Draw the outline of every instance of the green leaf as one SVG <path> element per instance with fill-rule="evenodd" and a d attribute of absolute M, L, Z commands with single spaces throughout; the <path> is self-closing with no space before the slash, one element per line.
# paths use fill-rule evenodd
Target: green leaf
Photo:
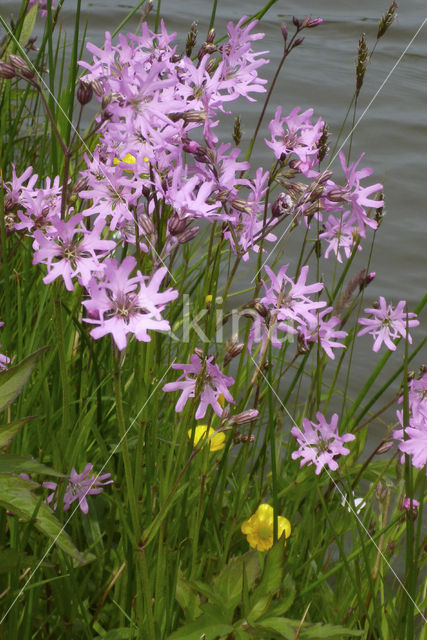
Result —
<path fill-rule="evenodd" d="M 33 459 L 11 454 L 0 454 L 0 474 L 6 474 L 35 473 L 58 477 L 66 477 L 61 473 L 56 471 Z"/>
<path fill-rule="evenodd" d="M 270 617 L 283 616 L 290 607 L 295 599 L 296 591 L 295 584 L 291 576 L 288 573 L 283 580 L 281 588 L 279 593 L 275 600 L 270 605 L 268 612 Z"/>
<path fill-rule="evenodd" d="M 39 356 L 49 347 L 43 347 L 43 348 L 35 352 L 23 360 L 17 365 L 1 372 L 0 373 L 0 410 L 7 408 L 21 392 L 31 373 Z"/>
<path fill-rule="evenodd" d="M 34 494 L 31 490 L 35 483 L 26 481 L 18 476 L 12 476 L 0 474 L 0 505 L 26 520 L 31 520 L 36 515 L 34 526 L 41 532 L 53 540 L 66 553 L 79 563 L 86 563 L 89 557 L 80 553 L 64 530 L 61 524 L 54 516 L 51 510 L 47 505 L 40 501 L 40 497 Z"/>
<path fill-rule="evenodd" d="M 265 559 L 264 568 L 260 584 L 256 588 L 253 595 L 253 602 L 258 601 L 261 597 L 270 595 L 279 590 L 281 586 L 284 573 L 285 553 L 284 538 L 284 534 L 267 553 Z"/>
<path fill-rule="evenodd" d="M 263 596 L 256 602 L 248 614 L 247 617 L 248 622 L 252 625 L 267 612 L 270 606 L 272 598 L 272 594 L 268 594 L 270 595 Z"/>
<path fill-rule="evenodd" d="M 251 589 L 259 573 L 259 562 L 255 551 L 250 551 L 242 555 L 234 558 L 223 569 L 214 582 L 214 589 L 215 593 L 227 607 L 227 609 L 234 609 L 240 602 L 242 597 L 243 579 L 243 571 L 245 568 L 246 584 L 249 591 Z"/>
<path fill-rule="evenodd" d="M 24 19 L 22 28 L 21 33 L 19 38 L 19 42 L 23 47 L 27 43 L 33 31 L 37 15 L 37 7 L 38 9 L 37 2 L 27 13 Z"/>
<path fill-rule="evenodd" d="M 35 417 L 26 417 L 8 424 L 0 426 L 0 449 L 8 445 L 13 437 L 18 433 L 25 424 Z"/>
<path fill-rule="evenodd" d="M 168 640 L 198 640 L 202 637 L 206 640 L 215 640 L 219 637 L 225 637 L 233 631 L 232 626 L 221 621 L 221 610 L 214 606 L 210 605 L 203 605 L 204 613 L 197 620 L 182 627 L 170 635 Z"/>
<path fill-rule="evenodd" d="M 187 620 L 191 621 L 197 618 L 202 612 L 199 605 L 200 601 L 199 596 L 194 591 L 187 580 L 184 577 L 180 570 L 178 574 L 175 597 L 178 603 L 183 610 Z"/>
<path fill-rule="evenodd" d="M 274 631 L 287 640 L 294 640 L 296 632 L 299 626 L 299 622 L 285 618 L 279 617 L 272 617 L 263 620 L 262 622 L 257 624 L 255 628 L 268 631 Z"/>
<path fill-rule="evenodd" d="M 300 635 L 300 640 L 329 640 L 335 638 L 341 638 L 350 636 L 353 637 L 359 637 L 365 634 L 363 630 L 352 630 L 340 625 L 335 625 L 319 623 L 316 623 L 312 625 L 304 625 Z"/>

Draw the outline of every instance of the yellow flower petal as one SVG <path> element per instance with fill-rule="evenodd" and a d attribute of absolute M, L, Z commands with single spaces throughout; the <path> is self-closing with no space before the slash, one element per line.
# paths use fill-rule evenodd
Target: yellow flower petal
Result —
<path fill-rule="evenodd" d="M 202 438 L 206 438 L 209 439 L 209 448 L 211 452 L 219 451 L 225 447 L 225 442 L 226 438 L 224 432 L 215 433 L 215 430 L 210 427 L 208 429 L 207 425 L 198 425 L 195 430 L 194 441 L 194 445 L 197 445 Z M 191 438 L 192 434 L 192 428 L 188 432 L 188 437 Z"/>
<path fill-rule="evenodd" d="M 273 521 L 274 515 L 274 511 L 271 505 L 263 503 L 258 508 L 256 512 L 246 521 L 242 523 L 241 528 L 242 533 L 247 536 L 248 544 L 259 551 L 265 551 L 269 549 L 273 546 L 273 538 L 274 526 Z M 289 538 L 291 531 L 291 524 L 284 516 L 278 516 L 277 520 L 278 528 L 278 533 L 279 539 L 285 532 L 285 538 Z"/>

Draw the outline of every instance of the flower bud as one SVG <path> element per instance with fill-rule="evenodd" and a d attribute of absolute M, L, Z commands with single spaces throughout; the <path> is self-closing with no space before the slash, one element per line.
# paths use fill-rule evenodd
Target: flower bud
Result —
<path fill-rule="evenodd" d="M 3 61 L 0 61 L 0 78 L 6 79 L 10 79 L 15 77 L 16 75 L 15 71 L 12 65 L 9 64 Z"/>
<path fill-rule="evenodd" d="M 287 33 L 287 27 L 285 22 L 282 22 L 281 25 L 281 30 L 284 41 L 286 43 L 288 31 Z"/>
<path fill-rule="evenodd" d="M 91 81 L 91 85 L 96 95 L 100 98 L 102 98 L 104 94 L 104 89 L 103 85 L 101 81 L 96 79 Z"/>
<path fill-rule="evenodd" d="M 381 444 L 381 446 L 377 449 L 376 453 L 377 455 L 381 455 L 385 453 L 391 449 L 393 447 L 394 443 L 393 441 L 389 441 Z"/>
<path fill-rule="evenodd" d="M 180 244 L 184 244 L 191 241 L 192 240 L 196 237 L 199 231 L 199 227 L 195 226 L 187 229 L 184 232 L 177 236 L 177 239 Z"/>
<path fill-rule="evenodd" d="M 292 20 L 295 27 L 298 29 L 301 27 L 301 21 L 294 16 L 293 16 Z"/>
<path fill-rule="evenodd" d="M 15 54 L 9 54 L 9 60 L 12 66 L 18 74 L 28 79 L 33 79 L 35 75 L 34 71 L 31 70 L 28 65 L 24 60 L 24 59 L 19 56 Z"/>
<path fill-rule="evenodd" d="M 151 219 L 147 214 L 143 213 L 142 213 L 138 215 L 138 222 L 143 232 L 146 236 L 149 236 L 155 234 L 155 228 L 153 223 Z"/>
<path fill-rule="evenodd" d="M 302 28 L 314 28 L 319 25 L 323 23 L 323 19 L 321 18 L 312 18 L 310 14 L 309 16 L 308 16 L 304 19 L 302 24 Z"/>
<path fill-rule="evenodd" d="M 302 38 L 298 38 L 294 41 L 293 46 L 294 48 L 298 46 L 303 43 L 304 37 L 300 37 Z"/>
<path fill-rule="evenodd" d="M 253 204 L 241 199 L 233 199 L 231 202 L 231 206 L 238 211 L 244 213 L 248 213 L 248 214 L 252 213 L 253 209 Z"/>
<path fill-rule="evenodd" d="M 77 91 L 77 98 L 80 104 L 83 106 L 89 103 L 93 96 L 93 88 L 90 82 L 85 81 L 80 79 Z"/>
<path fill-rule="evenodd" d="M 249 409 L 231 417 L 230 420 L 231 424 L 235 424 L 240 425 L 253 422 L 257 419 L 259 412 L 254 409 Z"/>
<path fill-rule="evenodd" d="M 73 191 L 76 195 L 80 193 L 80 191 L 86 190 L 88 186 L 88 178 L 86 177 L 80 177 L 76 182 L 73 187 Z"/>
<path fill-rule="evenodd" d="M 181 218 L 175 211 L 171 217 L 168 221 L 168 229 L 171 234 L 172 235 L 176 236 L 183 233 L 187 227 L 189 223 L 189 219 Z"/>

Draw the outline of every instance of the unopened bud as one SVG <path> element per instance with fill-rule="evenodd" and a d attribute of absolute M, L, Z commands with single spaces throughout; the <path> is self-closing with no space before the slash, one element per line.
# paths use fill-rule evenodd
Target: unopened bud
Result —
<path fill-rule="evenodd" d="M 230 422 L 234 424 L 240 425 L 253 422 L 257 419 L 259 413 L 256 409 L 251 409 L 242 412 L 236 415 L 231 417 Z"/>
<path fill-rule="evenodd" d="M 91 81 L 91 85 L 93 89 L 93 90 L 98 97 L 102 98 L 104 94 L 104 88 L 102 82 L 96 79 Z"/>
<path fill-rule="evenodd" d="M 393 447 L 394 443 L 393 441 L 387 441 L 389 442 L 385 442 L 377 449 L 376 454 L 379 455 L 383 454 L 387 452 Z"/>
<path fill-rule="evenodd" d="M 361 291 L 366 287 L 372 282 L 376 275 L 376 272 L 371 272 L 365 276 L 361 281 L 359 285 L 359 290 Z"/>
<path fill-rule="evenodd" d="M 80 193 L 80 191 L 86 190 L 88 186 L 88 178 L 86 177 L 80 177 L 76 182 L 73 187 L 73 191 L 76 195 Z"/>
<path fill-rule="evenodd" d="M 288 35 L 286 23 L 284 22 L 282 23 L 281 24 L 281 29 L 282 35 L 285 43 L 286 45 L 287 35 Z"/>
<path fill-rule="evenodd" d="M 143 213 L 142 213 L 138 215 L 138 222 L 143 232 L 146 236 L 150 236 L 154 234 L 155 234 L 155 228 L 153 223 L 151 219 L 147 214 Z"/>
<path fill-rule="evenodd" d="M 300 37 L 302 38 L 298 38 L 294 41 L 293 46 L 294 48 L 302 44 L 302 43 L 304 39 L 304 37 Z"/>
<path fill-rule="evenodd" d="M 199 226 L 194 226 L 196 227 L 187 228 L 184 232 L 177 236 L 177 239 L 180 244 L 184 244 L 191 241 L 192 240 L 196 237 L 199 231 Z"/>
<path fill-rule="evenodd" d="M 171 217 L 168 221 L 168 229 L 171 234 L 172 235 L 176 236 L 183 233 L 187 227 L 189 223 L 189 219 L 181 218 L 175 211 Z"/>
<path fill-rule="evenodd" d="M 8 213 L 13 210 L 17 202 L 15 202 L 11 195 L 7 193 L 4 197 L 4 203 L 3 201 L 5 213 Z"/>
<path fill-rule="evenodd" d="M 103 96 L 101 104 L 102 109 L 104 110 L 108 107 L 112 100 L 112 94 L 111 92 Z"/>
<path fill-rule="evenodd" d="M 6 79 L 10 79 L 16 77 L 16 73 L 12 65 L 9 64 L 3 61 L 0 61 L 0 78 Z"/>
<path fill-rule="evenodd" d="M 87 82 L 83 80 L 79 80 L 79 83 L 77 91 L 77 98 L 80 104 L 83 106 L 89 103 L 93 96 L 93 88 L 90 82 Z"/>
<path fill-rule="evenodd" d="M 298 29 L 301 27 L 301 21 L 297 18 L 294 15 L 292 19 L 292 20 L 295 27 Z"/>
<path fill-rule="evenodd" d="M 215 29 L 213 28 L 211 28 L 206 39 L 206 42 L 210 44 L 211 44 L 214 42 L 215 38 Z"/>
<path fill-rule="evenodd" d="M 240 199 L 233 199 L 231 202 L 231 206 L 238 211 L 245 213 L 251 214 L 253 210 L 253 204 L 247 201 Z"/>
<path fill-rule="evenodd" d="M 345 190 L 341 189 L 332 189 L 326 193 L 326 198 L 332 202 L 340 203 L 345 197 L 347 194 Z"/>
<path fill-rule="evenodd" d="M 10 63 L 17 73 L 22 76 L 28 79 L 32 79 L 35 75 L 34 71 L 31 70 L 28 65 L 24 60 L 24 59 L 19 56 L 15 54 L 10 54 L 9 59 Z"/>
<path fill-rule="evenodd" d="M 302 28 L 314 28 L 323 23 L 323 19 L 321 18 L 313 18 L 309 15 L 304 19 L 302 24 Z"/>

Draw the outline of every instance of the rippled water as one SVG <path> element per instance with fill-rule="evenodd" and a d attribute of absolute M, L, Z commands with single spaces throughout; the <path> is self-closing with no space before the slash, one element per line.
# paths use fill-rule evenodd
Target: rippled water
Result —
<path fill-rule="evenodd" d="M 427 283 L 426 272 L 426 201 L 424 189 L 427 184 L 427 26 L 426 24 L 399 63 L 399 58 L 427 16 L 426 0 L 411 0 L 402 4 L 396 22 L 379 44 L 366 74 L 357 114 L 362 114 L 372 98 L 377 95 L 357 126 L 352 149 L 352 160 L 356 159 L 362 151 L 366 152 L 365 165 L 374 168 L 374 181 L 384 181 L 386 200 L 386 216 L 378 234 L 371 265 L 377 276 L 366 293 L 366 302 L 370 303 L 381 294 L 395 303 L 405 297 L 411 310 L 425 293 Z M 339 129 L 354 90 L 354 70 L 358 39 L 362 32 L 366 33 L 369 47 L 374 43 L 379 17 L 387 10 L 388 2 L 336 0 L 302 2 L 292 1 L 276 3 L 264 18 L 260 28 L 267 36 L 258 44 L 270 51 L 271 65 L 260 74 L 270 80 L 280 58 L 283 44 L 280 28 L 281 21 L 291 22 L 292 14 L 301 17 L 310 14 L 324 18 L 324 24 L 305 33 L 305 41 L 289 58 L 276 87 L 254 157 L 254 164 L 269 166 L 271 159 L 269 151 L 262 143 L 268 121 L 278 104 L 282 104 L 285 112 L 296 106 L 311 107 L 328 123 L 332 143 Z M 206 0 L 163 0 L 162 13 L 166 18 L 167 30 L 178 32 L 178 42 L 183 46 L 189 26 L 194 19 L 198 20 L 201 38 L 207 31 L 212 3 Z M 108 0 L 88 2 L 83 1 L 82 17 L 88 21 L 88 39 L 101 46 L 105 30 L 113 30 L 135 4 Z M 228 20 L 237 20 L 242 14 L 250 15 L 258 11 L 262 3 L 254 0 L 224 2 L 219 0 L 216 19 L 217 35 L 223 34 Z M 372 369 L 365 364 L 373 361 L 370 338 L 359 343 L 350 390 L 354 396 Z M 248 140 L 253 130 L 263 97 L 256 103 L 241 102 L 240 110 Z M 76 5 L 74 1 L 66 0 L 63 9 L 63 21 L 66 28 L 72 30 Z M 415 339 L 420 339 L 425 333 L 427 314 L 423 314 L 420 327 L 412 333 Z M 6 17 L 18 4 L 5 2 L 1 11 Z M 362 267 L 369 251 L 367 247 L 357 258 Z M 292 259 L 292 249 L 286 249 L 282 264 Z M 126 30 L 134 30 L 139 22 L 136 18 L 127 25 Z M 392 360 L 397 364 L 403 352 L 401 348 Z M 413 364 L 414 368 L 423 362 L 422 352 Z M 340 164 L 336 160 L 332 168 L 338 170 Z M 377 427 L 379 435 L 383 430 Z"/>

